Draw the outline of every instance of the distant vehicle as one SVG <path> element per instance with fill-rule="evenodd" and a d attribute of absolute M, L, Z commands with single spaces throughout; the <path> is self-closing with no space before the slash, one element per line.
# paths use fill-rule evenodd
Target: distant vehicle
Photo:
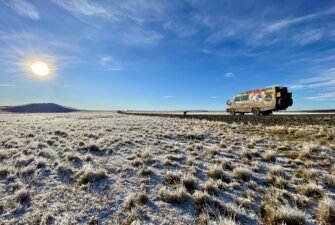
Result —
<path fill-rule="evenodd" d="M 232 101 L 228 100 L 226 104 L 226 111 L 233 115 L 237 113 L 242 115 L 245 113 L 252 113 L 255 115 L 271 115 L 273 111 L 284 110 L 293 105 L 292 93 L 289 93 L 287 87 L 273 86 L 275 87 L 265 88 L 239 93 L 235 95 Z"/>

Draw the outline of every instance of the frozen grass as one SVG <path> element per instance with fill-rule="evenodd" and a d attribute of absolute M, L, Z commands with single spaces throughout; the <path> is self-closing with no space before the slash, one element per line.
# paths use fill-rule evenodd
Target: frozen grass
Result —
<path fill-rule="evenodd" d="M 261 224 L 334 224 L 335 150 L 334 146 L 335 128 L 326 126 L 282 126 L 264 127 L 260 125 L 245 125 L 206 121 L 121 115 L 114 113 L 74 113 L 70 114 L 1 114 L 0 147 L 0 223 L 7 224 L 202 224 L 210 225 Z"/>
<path fill-rule="evenodd" d="M 316 212 L 316 218 L 319 223 L 323 225 L 334 224 L 335 224 L 335 201 L 332 199 L 328 197 L 322 199 L 318 204 Z"/>

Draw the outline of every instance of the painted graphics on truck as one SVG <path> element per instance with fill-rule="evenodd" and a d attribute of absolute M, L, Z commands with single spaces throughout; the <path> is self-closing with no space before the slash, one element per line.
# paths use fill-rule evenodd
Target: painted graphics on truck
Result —
<path fill-rule="evenodd" d="M 248 113 L 252 112 L 252 113 L 257 115 L 262 114 L 267 115 L 272 113 L 272 111 L 282 110 L 286 109 L 293 104 L 292 95 L 293 94 L 289 93 L 286 87 L 272 87 L 270 88 L 266 88 L 260 89 L 239 93 L 230 101 L 228 99 L 227 106 L 227 111 L 231 114 L 239 113 L 243 114 L 244 113 Z"/>

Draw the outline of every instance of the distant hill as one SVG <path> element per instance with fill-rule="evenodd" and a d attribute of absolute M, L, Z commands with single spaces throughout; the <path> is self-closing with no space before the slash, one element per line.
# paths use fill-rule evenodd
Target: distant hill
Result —
<path fill-rule="evenodd" d="M 10 106 L 0 107 L 0 109 L 7 112 L 20 113 L 62 113 L 75 112 L 79 110 L 71 108 L 70 108 L 59 105 L 52 103 L 33 103 L 35 104 L 31 104 L 16 106 Z"/>

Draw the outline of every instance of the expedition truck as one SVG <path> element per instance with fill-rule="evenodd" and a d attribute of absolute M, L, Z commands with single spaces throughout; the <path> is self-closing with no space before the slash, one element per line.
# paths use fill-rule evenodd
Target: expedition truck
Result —
<path fill-rule="evenodd" d="M 237 113 L 242 115 L 245 113 L 252 113 L 255 115 L 270 115 L 274 111 L 282 110 L 286 110 L 288 107 L 293 105 L 292 93 L 289 93 L 287 87 L 273 86 L 275 87 L 265 88 L 239 93 L 235 95 L 232 101 L 228 100 L 226 105 L 226 111 L 233 115 Z"/>

